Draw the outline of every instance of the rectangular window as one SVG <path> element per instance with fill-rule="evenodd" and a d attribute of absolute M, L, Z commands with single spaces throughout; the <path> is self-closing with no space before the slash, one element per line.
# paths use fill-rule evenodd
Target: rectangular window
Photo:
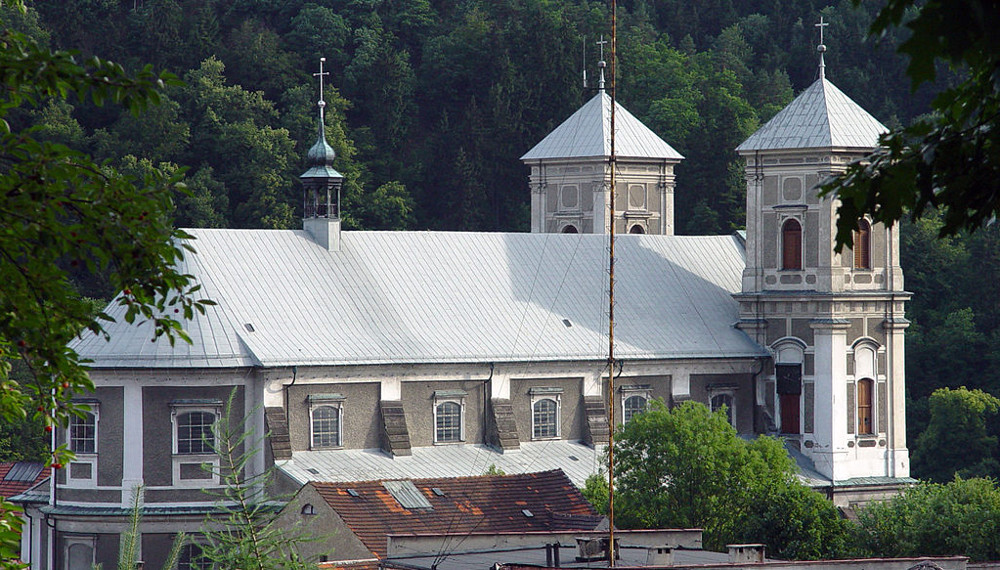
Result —
<path fill-rule="evenodd" d="M 222 413 L 222 401 L 213 399 L 179 399 L 171 402 L 171 419 L 173 436 L 172 479 L 175 486 L 200 487 L 206 483 L 219 483 L 219 457 L 216 451 L 216 424 Z"/>
<path fill-rule="evenodd" d="M 623 424 L 627 423 L 636 415 L 647 411 L 651 397 L 651 388 L 647 385 L 627 385 L 621 387 L 621 402 L 622 406 L 621 410 L 620 423 Z"/>
<path fill-rule="evenodd" d="M 532 439 L 555 439 L 560 437 L 561 429 L 561 412 L 560 405 L 562 389 L 554 387 L 536 387 L 530 389 L 532 412 Z"/>
<path fill-rule="evenodd" d="M 66 483 L 67 487 L 93 487 L 96 483 L 98 440 L 99 402 L 94 399 L 74 399 L 73 403 L 85 408 L 80 414 L 71 416 L 69 424 L 66 430 L 66 445 L 76 456 L 74 460 L 69 463 L 67 470 L 68 474 Z"/>
<path fill-rule="evenodd" d="M 434 423 L 435 427 L 434 438 L 434 443 L 453 443 L 465 441 L 464 423 L 465 411 L 465 400 L 467 393 L 463 390 L 439 390 L 434 392 Z"/>
<path fill-rule="evenodd" d="M 312 394 L 307 397 L 310 411 L 310 449 L 334 449 L 342 446 L 342 426 L 345 397 L 340 394 Z"/>
<path fill-rule="evenodd" d="M 874 434 L 873 393 L 873 381 L 870 379 L 863 379 L 857 382 L 857 403 L 858 435 L 869 435 Z"/>

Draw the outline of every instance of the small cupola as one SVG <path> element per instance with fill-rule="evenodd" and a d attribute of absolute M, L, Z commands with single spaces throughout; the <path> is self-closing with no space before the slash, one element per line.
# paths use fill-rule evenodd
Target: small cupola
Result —
<path fill-rule="evenodd" d="M 319 116 L 318 138 L 307 154 L 308 169 L 300 176 L 303 187 L 303 228 L 321 245 L 332 251 L 339 250 L 340 230 L 340 191 L 344 177 L 332 167 L 336 154 L 334 150 L 327 142 L 325 135 L 325 102 L 323 98 L 323 77 L 330 73 L 322 71 L 325 58 L 320 58 L 320 72 L 313 75 L 319 77 L 320 89 L 320 97 L 318 102 Z"/>

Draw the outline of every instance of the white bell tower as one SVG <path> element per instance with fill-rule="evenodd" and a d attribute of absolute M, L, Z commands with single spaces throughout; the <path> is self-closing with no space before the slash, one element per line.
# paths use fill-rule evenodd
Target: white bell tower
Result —
<path fill-rule="evenodd" d="M 826 79 L 821 38 L 819 78 L 784 109 L 736 149 L 746 160 L 747 200 L 746 266 L 741 293 L 735 296 L 740 305 L 740 328 L 773 353 L 773 364 L 763 371 L 756 396 L 767 430 L 777 432 L 815 464 L 815 470 L 836 488 L 871 483 L 890 486 L 909 480 L 909 464 L 905 436 L 904 304 L 911 294 L 904 292 L 897 229 L 863 220 L 855 233 L 853 250 L 834 252 L 837 202 L 832 197 L 820 198 L 816 190 L 823 180 L 875 149 L 880 134 L 888 130 Z"/>

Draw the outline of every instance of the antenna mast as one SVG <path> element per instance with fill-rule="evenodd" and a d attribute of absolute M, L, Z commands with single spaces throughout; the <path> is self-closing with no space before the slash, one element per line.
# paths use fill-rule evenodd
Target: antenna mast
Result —
<path fill-rule="evenodd" d="M 608 376 L 609 440 L 608 446 L 609 454 L 609 471 L 608 475 L 609 491 L 609 538 L 607 551 L 609 567 L 615 567 L 617 553 L 615 545 L 614 486 L 614 460 L 615 404 L 615 394 L 614 377 L 615 369 L 614 346 L 614 328 L 615 240 L 616 210 L 615 205 L 617 160 L 615 143 L 616 129 L 616 70 L 617 40 L 616 36 L 617 20 L 617 0 L 611 0 L 611 46 L 610 69 L 610 96 L 611 100 L 610 123 L 610 190 L 609 207 L 610 211 L 609 252 L 609 323 Z"/>

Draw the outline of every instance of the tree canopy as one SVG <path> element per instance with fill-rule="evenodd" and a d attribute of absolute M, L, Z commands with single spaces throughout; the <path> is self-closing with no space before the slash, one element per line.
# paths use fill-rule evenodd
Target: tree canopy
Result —
<path fill-rule="evenodd" d="M 848 528 L 829 501 L 796 481 L 794 465 L 780 440 L 762 436 L 750 441 L 740 438 L 723 411 L 712 412 L 703 404 L 687 401 L 669 410 L 662 402 L 654 402 L 650 410 L 634 416 L 620 428 L 615 438 L 616 477 L 616 524 L 626 528 L 703 528 L 705 548 L 720 549 L 733 542 L 761 542 L 767 545 L 769 554 L 779 558 L 809 559 L 835 556 L 845 551 Z M 588 495 L 601 498 L 600 486 L 591 481 Z"/>
<path fill-rule="evenodd" d="M 860 511 L 858 522 L 860 529 L 858 540 L 861 546 L 880 556 L 901 557 L 944 555 L 965 555 L 976 561 L 997 560 L 1000 555 L 1000 490 L 992 479 L 957 479 L 948 483 L 926 483 L 911 488 L 889 501 L 871 504 Z"/>
<path fill-rule="evenodd" d="M 40 130 L 21 128 L 12 119 L 27 108 L 58 110 L 70 99 L 98 106 L 111 101 L 136 113 L 159 101 L 161 88 L 174 82 L 174 76 L 147 68 L 128 74 L 120 65 L 94 57 L 78 62 L 74 53 L 44 49 L 33 37 L 5 28 L 0 34 L 0 66 L 4 88 L 0 96 L 0 282 L 4 282 L 0 305 L 0 413 L 3 423 L 18 424 L 31 414 L 49 432 L 79 409 L 71 401 L 71 393 L 90 393 L 94 388 L 78 355 L 66 344 L 82 331 L 105 335 L 101 323 L 109 317 L 94 312 L 92 303 L 80 294 L 74 278 L 78 275 L 98 275 L 119 292 L 118 303 L 126 307 L 125 320 L 152 322 L 153 338 L 186 339 L 180 323 L 210 302 L 199 297 L 197 284 L 175 267 L 191 247 L 182 242 L 188 235 L 174 228 L 172 217 L 172 193 L 180 187 L 176 174 L 149 168 L 142 179 L 131 178 L 63 144 L 37 138 Z M 0 557 L 5 565 L 15 558 L 17 539 L 9 530 L 19 526 L 11 504 L 0 503 Z M 2 7 L 6 11 L 26 9 L 19 0 L 4 0 Z M 59 468 L 67 452 L 59 447 L 52 459 L 52 468 Z M 11 374 L 15 360 L 23 370 L 17 377 Z M 60 131 L 72 138 L 75 129 Z"/>
<path fill-rule="evenodd" d="M 963 78 L 935 96 L 930 113 L 881 137 L 881 147 L 824 187 L 840 199 L 838 210 L 837 243 L 850 245 L 857 220 L 867 213 L 875 220 L 892 225 L 906 214 L 918 219 L 930 210 L 942 211 L 941 237 L 974 230 L 994 221 L 1000 210 L 1000 74 L 1000 56 L 995 31 L 1000 23 L 1000 10 L 994 0 L 929 0 L 918 4 L 913 0 L 889 0 L 869 27 L 876 37 L 902 24 L 910 34 L 899 46 L 899 52 L 909 57 L 906 72 L 914 89 L 937 78 L 939 62 L 947 65 Z"/>

